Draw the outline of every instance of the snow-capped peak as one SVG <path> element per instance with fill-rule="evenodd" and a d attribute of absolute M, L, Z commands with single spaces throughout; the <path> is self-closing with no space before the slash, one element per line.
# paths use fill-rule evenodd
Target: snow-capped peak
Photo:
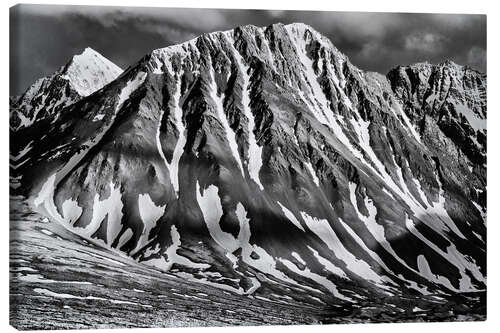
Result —
<path fill-rule="evenodd" d="M 120 68 L 91 48 L 88 47 L 80 54 L 73 56 L 69 62 L 54 73 L 45 77 L 39 79 L 32 84 L 19 99 L 16 99 L 11 105 L 13 109 L 12 116 L 12 123 L 11 128 L 16 131 L 20 128 L 29 126 L 39 119 L 45 118 L 50 115 L 57 115 L 59 111 L 71 104 L 95 92 L 114 80 L 124 71 Z"/>
<path fill-rule="evenodd" d="M 63 70 L 62 77 L 68 80 L 74 89 L 82 96 L 87 96 L 100 89 L 120 75 L 124 71 L 113 63 L 88 46 L 81 54 L 73 56 L 72 60 L 70 62 Z"/>
<path fill-rule="evenodd" d="M 450 59 L 446 59 L 446 60 L 439 64 L 442 67 L 451 67 L 458 68 L 462 68 L 464 67 L 456 63 L 452 60 Z"/>

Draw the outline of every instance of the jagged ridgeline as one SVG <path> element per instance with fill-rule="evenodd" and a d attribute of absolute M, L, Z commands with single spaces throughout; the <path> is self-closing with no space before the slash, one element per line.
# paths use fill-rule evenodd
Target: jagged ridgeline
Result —
<path fill-rule="evenodd" d="M 264 28 L 244 26 L 229 31 L 206 34 L 185 43 L 153 51 L 124 72 L 96 52 L 87 50 L 54 75 L 37 81 L 22 97 L 11 99 L 11 192 L 28 197 L 33 207 L 75 233 L 95 243 L 129 255 L 145 265 L 237 293 L 302 294 L 311 301 L 334 305 L 403 295 L 470 294 L 486 289 L 486 77 L 477 71 L 448 62 L 437 65 L 424 63 L 395 68 L 386 76 L 358 69 L 326 38 L 305 24 L 275 25 Z"/>

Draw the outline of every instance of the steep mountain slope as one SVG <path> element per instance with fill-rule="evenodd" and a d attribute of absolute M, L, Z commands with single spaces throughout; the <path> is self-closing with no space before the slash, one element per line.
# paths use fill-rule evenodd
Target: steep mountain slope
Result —
<path fill-rule="evenodd" d="M 431 304 L 451 295 L 482 292 L 485 288 L 485 203 L 486 183 L 484 162 L 473 158 L 485 152 L 485 107 L 485 77 L 469 74 L 455 77 L 453 82 L 468 81 L 459 88 L 451 83 L 446 96 L 435 97 L 447 106 L 428 108 L 429 99 L 424 91 L 435 91 L 435 81 L 407 79 L 409 71 L 397 69 L 387 77 L 359 70 L 323 36 L 305 24 L 275 25 L 264 28 L 249 26 L 204 35 L 182 44 L 155 50 L 101 90 L 65 108 L 37 144 L 40 152 L 18 168 L 22 178 L 18 192 L 30 196 L 34 207 L 77 234 L 96 243 L 126 253 L 142 263 L 190 279 L 242 294 L 279 295 L 298 294 L 317 304 L 362 303 L 365 299 L 398 303 L 402 295 L 421 297 Z M 478 145 L 464 146 L 465 134 L 473 140 L 466 122 L 457 113 L 472 121 Z M 463 129 L 462 140 L 450 134 L 449 125 Z M 444 72 L 451 71 L 454 64 L 443 64 Z M 446 121 L 441 115 L 446 111 L 451 115 Z"/>

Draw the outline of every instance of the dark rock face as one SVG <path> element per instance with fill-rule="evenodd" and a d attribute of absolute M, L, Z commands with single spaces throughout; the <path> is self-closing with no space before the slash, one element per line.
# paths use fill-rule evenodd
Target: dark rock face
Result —
<path fill-rule="evenodd" d="M 264 293 L 285 294 L 293 290 L 328 304 L 358 303 L 362 300 L 413 294 L 432 300 L 429 294 L 477 293 L 485 290 L 486 208 L 486 78 L 477 72 L 448 62 L 437 66 L 422 64 L 394 69 L 387 77 L 359 70 L 322 35 L 304 24 L 276 25 L 263 28 L 248 26 L 204 35 L 183 44 L 153 51 L 104 88 L 62 109 L 41 138 L 32 144 L 30 159 L 15 169 L 19 185 L 14 191 L 30 197 L 33 206 L 75 233 L 104 246 L 124 252 L 141 263 L 241 294 Z M 36 127 L 28 127 L 22 134 L 27 138 Z"/>

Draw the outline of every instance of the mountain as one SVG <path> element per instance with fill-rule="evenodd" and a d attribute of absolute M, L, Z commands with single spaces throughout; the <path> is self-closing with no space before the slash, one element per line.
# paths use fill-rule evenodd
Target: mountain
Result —
<path fill-rule="evenodd" d="M 118 77 L 123 72 L 120 68 L 91 48 L 86 48 L 81 54 L 73 56 L 68 63 L 53 74 L 36 80 L 21 96 L 11 96 L 9 100 L 10 110 L 10 128 L 11 132 L 10 153 L 11 187 L 16 188 L 21 185 L 18 180 L 23 176 L 16 170 L 31 159 L 31 154 L 35 158 L 44 153 L 45 147 L 41 146 L 37 151 L 37 145 L 41 139 L 46 137 L 47 129 L 54 128 L 64 123 L 57 120 L 64 114 L 68 106 L 90 95 Z"/>
<path fill-rule="evenodd" d="M 399 67 L 389 72 L 388 76 L 393 90 L 402 103 L 406 113 L 417 126 L 424 129 L 429 127 L 428 122 L 438 126 L 442 133 L 454 143 L 461 153 L 467 156 L 470 167 L 486 164 L 486 76 L 470 68 L 458 65 L 449 60 L 441 64 L 435 65 L 424 63 L 409 66 Z M 432 142 L 427 142 L 427 146 L 432 146 Z"/>
<path fill-rule="evenodd" d="M 89 241 L 131 257 L 141 263 L 178 276 L 240 294 L 274 300 L 298 298 L 334 312 L 383 301 L 387 311 L 405 311 L 401 302 L 409 297 L 425 301 L 423 307 L 459 297 L 483 299 L 486 286 L 486 76 L 448 61 L 440 65 L 420 64 L 393 69 L 387 76 L 360 70 L 326 38 L 307 25 L 297 23 L 288 25 L 275 24 L 265 28 L 246 26 L 229 31 L 206 34 L 184 43 L 153 51 L 101 89 L 62 108 L 38 140 L 16 151 L 30 150 L 33 155 L 15 170 L 19 186 L 11 191 L 28 197 L 33 208 Z"/>
<path fill-rule="evenodd" d="M 89 95 L 98 90 L 119 76 L 123 72 L 120 68 L 91 48 L 86 48 L 81 54 L 73 56 L 68 63 L 53 74 L 39 79 L 26 90 L 23 95 L 15 99 L 11 99 L 11 129 L 15 131 L 27 127 L 40 120 L 58 114 L 65 107 Z"/>

